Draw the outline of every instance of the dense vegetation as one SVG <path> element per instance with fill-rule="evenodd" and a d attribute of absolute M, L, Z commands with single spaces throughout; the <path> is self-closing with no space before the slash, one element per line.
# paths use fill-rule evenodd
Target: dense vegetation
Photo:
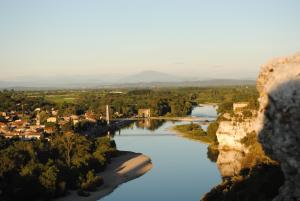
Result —
<path fill-rule="evenodd" d="M 68 189 L 80 189 L 89 191 L 95 190 L 95 188 L 103 183 L 102 179 L 94 174 L 104 169 L 111 156 L 116 153 L 115 144 L 105 137 L 93 139 L 67 132 L 61 135 L 55 136 L 49 141 L 45 140 L 23 141 L 17 138 L 9 139 L 0 138 L 0 200 L 6 201 L 15 200 L 27 200 L 48 199 L 59 196 L 64 195 Z"/>
<path fill-rule="evenodd" d="M 117 115 L 121 115 L 124 117 L 129 117 L 133 116 L 138 113 L 138 109 L 145 108 L 151 108 L 151 116 L 184 116 L 190 113 L 192 109 L 193 104 L 196 104 L 195 99 L 191 96 L 191 92 L 180 90 L 132 90 L 125 93 L 119 94 L 97 94 L 90 92 L 85 93 L 80 95 L 76 103 L 83 106 L 85 110 L 90 110 L 94 111 L 99 114 L 103 114 L 105 109 L 103 106 L 109 104 L 111 108 L 113 114 Z"/>
<path fill-rule="evenodd" d="M 21 113 L 26 111 L 29 112 L 33 112 L 35 108 L 42 107 L 46 109 L 49 109 L 55 106 L 55 104 L 48 101 L 42 96 L 35 97 L 31 97 L 26 94 L 26 92 L 17 92 L 12 90 L 8 91 L 9 90 L 3 90 L 5 91 L 0 91 L 0 111 L 17 111 L 21 112 Z"/>
<path fill-rule="evenodd" d="M 255 87 L 254 86 L 251 86 L 247 87 L 237 87 L 215 88 L 210 88 L 199 91 L 198 95 L 197 96 L 197 102 L 202 103 L 217 103 L 219 107 L 218 108 L 218 113 L 232 112 L 233 108 L 233 103 L 238 102 L 249 102 L 249 108 L 256 109 L 258 108 L 258 102 L 257 100 L 259 95 Z"/>
<path fill-rule="evenodd" d="M 18 91 L 0 91 L 0 111 L 12 110 L 21 112 L 22 110 L 27 111 L 32 111 L 38 107 L 49 109 L 53 107 L 58 108 L 61 115 L 82 114 L 86 111 L 93 111 L 98 117 L 105 114 L 105 105 L 109 104 L 113 114 L 115 117 L 122 116 L 127 117 L 135 115 L 140 108 L 150 108 L 153 116 L 162 116 L 166 115 L 173 116 L 185 116 L 191 112 L 193 105 L 200 103 L 218 103 L 220 114 L 225 111 L 232 110 L 232 103 L 235 102 L 245 101 L 250 102 L 251 107 L 257 107 L 257 100 L 258 94 L 255 87 L 235 86 L 237 87 L 220 87 L 206 88 L 190 87 L 186 88 L 136 89 L 123 89 L 118 93 L 111 93 L 117 90 L 112 91 L 103 89 L 87 90 L 63 90 L 41 91 L 28 91 L 24 92 Z"/>

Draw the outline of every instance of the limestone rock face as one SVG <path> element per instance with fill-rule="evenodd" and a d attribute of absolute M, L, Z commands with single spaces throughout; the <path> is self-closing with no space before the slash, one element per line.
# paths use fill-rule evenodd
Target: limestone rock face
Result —
<path fill-rule="evenodd" d="M 220 121 L 218 130 L 216 134 L 219 145 L 218 150 L 219 148 L 219 154 L 216 162 L 219 169 L 222 177 L 230 177 L 239 174 L 241 169 L 245 168 L 245 160 L 247 160 L 247 153 L 249 152 L 248 148 L 240 141 L 249 134 L 254 131 L 255 117 L 249 118 L 244 118 L 242 114 L 234 114 L 240 117 L 230 117 L 229 114 L 224 114 L 223 117 L 227 120 Z"/>
<path fill-rule="evenodd" d="M 285 58 L 277 59 L 263 66 L 257 81 L 257 85 L 260 95 L 260 107 L 256 125 L 257 125 L 256 131 L 259 135 L 260 140 L 266 153 L 272 158 L 280 162 L 282 170 L 285 176 L 285 184 L 281 187 L 279 195 L 275 199 L 275 201 L 293 201 L 300 200 L 300 53 L 294 56 Z"/>
<path fill-rule="evenodd" d="M 219 125 L 219 127 L 216 134 L 217 135 L 217 139 L 219 143 L 219 149 L 231 149 L 240 150 L 246 152 L 248 152 L 247 151 L 241 141 L 245 136 L 253 131 L 253 120 L 251 119 L 245 119 L 241 122 L 239 122 L 234 119 L 230 120 L 232 121 L 221 121 Z"/>

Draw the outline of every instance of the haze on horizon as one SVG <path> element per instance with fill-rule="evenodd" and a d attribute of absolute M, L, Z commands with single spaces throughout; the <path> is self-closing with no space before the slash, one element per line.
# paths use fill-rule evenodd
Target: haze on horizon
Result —
<path fill-rule="evenodd" d="M 292 54 L 300 51 L 300 28 L 299 24 L 300 14 L 300 0 L 253 0 L 249 1 L 231 0 L 224 1 L 210 0 L 104 0 L 100 1 L 94 0 L 53 0 L 49 1 L 31 0 L 0 0 L 0 80 L 17 80 L 23 77 L 42 77 L 88 75 L 107 75 L 127 75 L 149 70 L 164 72 L 182 76 L 208 78 L 255 78 L 259 70 L 259 66 L 274 57 Z"/>

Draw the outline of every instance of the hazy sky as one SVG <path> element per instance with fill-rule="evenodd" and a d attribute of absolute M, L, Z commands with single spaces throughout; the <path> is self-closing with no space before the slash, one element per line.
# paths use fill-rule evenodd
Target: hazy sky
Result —
<path fill-rule="evenodd" d="M 273 57 L 293 54 L 300 51 L 300 0 L 295 0 L 0 0 L 0 79 L 5 80 L 23 76 L 87 75 L 116 74 L 128 74 L 145 70 L 155 70 L 188 76 L 214 78 L 218 77 L 235 78 L 253 78 L 257 76 L 259 66 Z"/>

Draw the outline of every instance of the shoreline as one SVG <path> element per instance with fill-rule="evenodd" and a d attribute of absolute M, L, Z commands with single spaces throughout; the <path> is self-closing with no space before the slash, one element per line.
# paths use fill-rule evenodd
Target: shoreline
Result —
<path fill-rule="evenodd" d="M 98 190 L 93 192 L 89 192 L 90 196 L 86 197 L 78 196 L 76 191 L 70 191 L 70 193 L 65 196 L 54 199 L 56 201 L 97 201 L 113 192 L 117 187 L 129 181 L 137 178 L 143 175 L 152 169 L 153 165 L 149 157 L 140 153 L 137 153 L 125 151 L 120 151 L 121 155 L 116 157 L 112 158 L 111 163 L 107 167 L 105 171 L 98 174 L 97 175 L 101 176 L 104 180 L 104 184 L 96 189 Z"/>

